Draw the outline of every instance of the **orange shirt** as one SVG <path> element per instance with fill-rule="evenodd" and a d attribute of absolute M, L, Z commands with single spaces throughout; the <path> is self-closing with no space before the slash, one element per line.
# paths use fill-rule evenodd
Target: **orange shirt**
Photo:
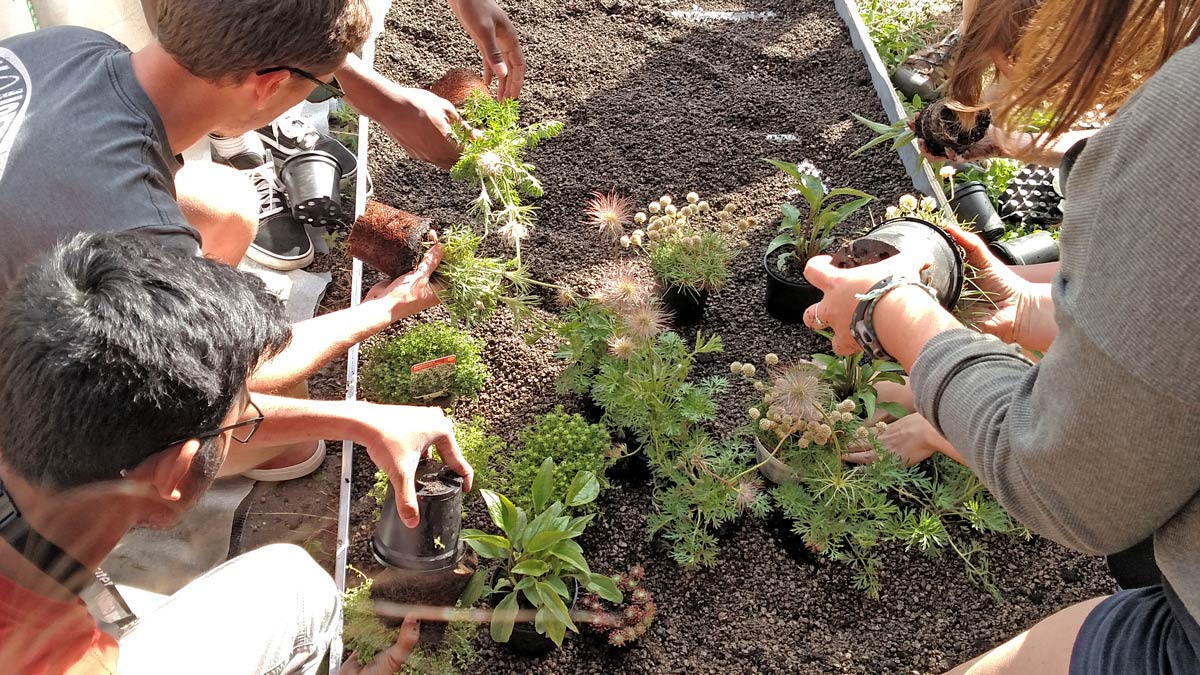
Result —
<path fill-rule="evenodd" d="M 37 595 L 0 574 L 0 672 L 13 675 L 112 675 L 116 673 L 118 645 L 112 637 L 100 631 L 82 601 L 64 602 Z"/>

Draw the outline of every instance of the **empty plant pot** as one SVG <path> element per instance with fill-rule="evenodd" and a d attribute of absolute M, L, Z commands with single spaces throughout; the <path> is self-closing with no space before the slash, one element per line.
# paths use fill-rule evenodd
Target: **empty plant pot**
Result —
<path fill-rule="evenodd" d="M 759 473 L 770 482 L 776 484 L 793 484 L 799 482 L 802 476 L 793 470 L 784 462 L 774 457 L 756 435 L 754 442 Z"/>
<path fill-rule="evenodd" d="M 977 233 L 987 241 L 993 241 L 1003 234 L 1006 228 L 987 192 L 985 185 L 977 180 L 954 186 L 953 198 L 949 201 L 958 221 L 968 229 Z"/>
<path fill-rule="evenodd" d="M 426 237 L 431 228 L 431 221 L 376 201 L 368 201 L 363 214 L 356 220 L 347 241 L 348 253 L 373 268 L 391 277 L 401 276 L 413 270 L 423 255 Z"/>
<path fill-rule="evenodd" d="M 833 257 L 833 264 L 838 267 L 849 268 L 881 261 L 900 252 L 916 252 L 921 259 L 932 260 L 931 266 L 923 273 L 922 281 L 935 289 L 942 305 L 948 309 L 953 308 L 959 298 L 964 281 L 964 264 L 959 247 L 949 235 L 936 225 L 920 219 L 906 217 L 887 221 L 871 230 L 865 235 L 844 245 Z"/>
<path fill-rule="evenodd" d="M 984 139 L 991 124 L 991 113 L 987 110 L 980 111 L 975 114 L 975 125 L 970 128 L 964 128 L 957 112 L 950 108 L 944 99 L 930 104 L 918 114 L 914 122 L 914 132 L 925 144 L 927 151 L 936 156 L 946 156 L 947 149 L 962 155 L 966 154 L 975 144 Z"/>
<path fill-rule="evenodd" d="M 382 564 L 401 569 L 425 571 L 441 570 L 455 566 L 461 557 L 460 533 L 461 527 L 463 478 L 447 468 L 429 459 L 419 464 L 416 482 L 420 521 L 416 528 L 408 528 L 400 519 L 396 509 L 394 487 L 388 489 L 371 542 L 372 553 Z"/>
<path fill-rule="evenodd" d="M 767 277 L 765 303 L 768 314 L 784 324 L 796 324 L 802 322 L 805 310 L 822 299 L 823 292 L 803 279 L 795 280 L 786 277 L 773 266 L 771 258 L 777 251 L 764 255 L 763 264 Z"/>
<path fill-rule="evenodd" d="M 913 69 L 902 65 L 892 73 L 891 80 L 895 88 L 901 92 L 906 99 L 911 99 L 915 96 L 919 96 L 924 101 L 932 100 L 937 94 L 938 89 L 927 75 L 920 73 Z"/>
<path fill-rule="evenodd" d="M 335 157 L 327 152 L 312 150 L 300 152 L 286 160 L 280 168 L 280 174 L 294 217 L 305 224 L 326 225 L 342 220 L 341 196 L 339 186 L 343 169 Z"/>
<path fill-rule="evenodd" d="M 1010 265 L 1028 265 L 1058 261 L 1060 256 L 1059 242 L 1048 231 L 1040 230 L 1027 235 L 1001 242 L 995 242 L 991 244 L 991 249 L 1001 260 Z"/>
<path fill-rule="evenodd" d="M 676 284 L 666 284 L 661 295 L 661 300 L 671 311 L 674 318 L 674 325 L 677 327 L 695 324 L 702 319 L 709 294 L 708 290 L 699 290 Z"/>
<path fill-rule="evenodd" d="M 429 91 L 446 100 L 456 107 L 461 107 L 472 93 L 479 91 L 488 95 L 488 90 L 483 80 L 477 72 L 468 68 L 453 68 L 435 82 L 429 86 Z"/>

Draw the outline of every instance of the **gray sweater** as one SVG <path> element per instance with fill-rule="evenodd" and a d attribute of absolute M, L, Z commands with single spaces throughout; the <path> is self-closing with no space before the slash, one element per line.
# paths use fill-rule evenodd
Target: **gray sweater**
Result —
<path fill-rule="evenodd" d="M 1153 535 L 1157 563 L 1192 617 L 1200 617 L 1200 279 L 1200 218 L 1200 44 L 1179 52 L 1124 105 L 1110 126 L 1091 138 L 1071 173 L 1061 241 L 1062 268 L 1052 285 L 1058 336 L 1045 358 L 1034 367 L 1010 357 L 1014 350 L 995 339 L 963 329 L 945 332 L 926 344 L 911 372 L 918 409 L 947 437 L 1011 514 L 1037 533 L 1088 554 L 1111 554 Z"/>

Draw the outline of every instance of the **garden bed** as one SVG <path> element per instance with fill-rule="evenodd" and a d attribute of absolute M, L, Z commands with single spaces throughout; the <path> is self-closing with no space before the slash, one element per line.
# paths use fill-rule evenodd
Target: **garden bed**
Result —
<path fill-rule="evenodd" d="M 692 20 L 690 3 L 611 0 L 560 2 L 533 0 L 509 8 L 531 66 L 522 100 L 525 120 L 558 119 L 566 125 L 562 135 L 529 153 L 546 188 L 535 231 L 521 248 L 533 277 L 589 293 L 613 268 L 613 251 L 584 220 L 583 208 L 591 192 L 615 187 L 640 202 L 695 191 L 717 203 L 732 202 L 764 223 L 748 235 L 750 246 L 734 260 L 729 285 L 712 295 L 699 330 L 723 336 L 725 351 L 696 368 L 695 377 L 727 374 L 729 362 L 759 363 L 768 351 L 787 361 L 829 349 L 827 341 L 801 326 L 783 326 L 765 314 L 761 252 L 774 235 L 779 203 L 787 197 L 786 179 L 762 159 L 811 160 L 831 186 L 853 186 L 880 198 L 874 217 L 913 186 L 894 152 L 848 156 L 870 136 L 851 116 L 852 111 L 874 120 L 885 117 L 866 67 L 831 2 L 767 0 L 740 5 L 709 3 L 704 10 L 751 11 L 751 20 Z M 646 538 L 646 514 L 652 510 L 648 485 L 618 484 L 600 497 L 600 515 L 580 541 L 594 570 L 612 574 L 641 563 L 660 611 L 650 631 L 633 647 L 615 650 L 586 632 L 543 659 L 526 660 L 491 642 L 484 629 L 475 642 L 481 657 L 469 672 L 630 672 L 937 673 L 1002 641 L 1064 605 L 1113 590 L 1102 564 L 1039 539 L 988 538 L 993 579 L 1005 599 L 1000 603 L 969 580 L 953 555 L 933 560 L 895 546 L 885 552 L 881 598 L 873 602 L 853 587 L 851 572 L 778 540 L 769 523 L 746 516 L 723 537 L 716 567 L 686 572 L 669 558 L 663 543 Z M 556 392 L 555 379 L 561 369 L 551 337 L 527 345 L 506 312 L 498 312 L 471 332 L 486 342 L 484 358 L 492 374 L 478 395 L 455 405 L 456 420 L 482 416 L 505 439 L 556 405 L 580 410 L 580 401 Z M 376 69 L 401 83 L 428 84 L 450 67 L 477 65 L 479 56 L 444 6 L 396 2 L 377 45 Z M 370 167 L 378 200 L 433 218 L 438 228 L 462 222 L 473 192 L 436 169 L 411 160 L 383 133 L 372 133 Z M 367 548 L 374 505 L 366 496 L 374 469 L 363 452 L 355 462 L 349 560 L 364 570 L 374 566 Z M 750 388 L 738 380 L 718 400 L 721 412 L 713 431 L 728 435 L 744 423 Z M 863 230 L 872 222 L 866 209 L 839 227 L 843 236 Z M 469 526 L 489 528 L 479 500 L 469 499 Z M 439 307 L 418 320 L 447 320 Z M 503 252 L 494 236 L 484 245 L 490 254 Z M 416 324 L 412 319 L 395 326 L 387 336 Z"/>

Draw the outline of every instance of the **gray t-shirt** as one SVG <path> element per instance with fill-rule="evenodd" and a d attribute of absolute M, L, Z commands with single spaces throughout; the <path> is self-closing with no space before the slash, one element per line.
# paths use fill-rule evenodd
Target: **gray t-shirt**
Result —
<path fill-rule="evenodd" d="M 188 224 L 176 201 L 173 175 L 182 165 L 170 152 L 164 128 L 155 107 L 133 75 L 128 48 L 103 33 L 77 27 L 56 27 L 0 40 L 0 295 L 6 292 L 28 262 L 80 231 L 142 230 L 160 237 L 164 244 L 199 251 L 200 234 Z"/>
<path fill-rule="evenodd" d="M 1052 286 L 1058 335 L 1042 361 L 1033 367 L 1012 357 L 1013 349 L 994 339 L 965 330 L 947 331 L 925 344 L 911 372 L 918 410 L 937 426 L 1007 509 L 1035 532 L 1092 555 L 1116 553 L 1152 535 L 1157 563 L 1192 617 L 1200 617 L 1200 284 L 1192 275 L 1200 265 L 1195 187 L 1200 180 L 1200 139 L 1193 111 L 1200 102 L 1200 47 L 1199 43 L 1179 51 L 1125 103 L 1110 125 L 1090 139 L 1070 174 L 1069 198 L 1061 232 L 1062 266 Z M 1200 648 L 1200 631 L 1186 621 L 1195 644 Z"/>

